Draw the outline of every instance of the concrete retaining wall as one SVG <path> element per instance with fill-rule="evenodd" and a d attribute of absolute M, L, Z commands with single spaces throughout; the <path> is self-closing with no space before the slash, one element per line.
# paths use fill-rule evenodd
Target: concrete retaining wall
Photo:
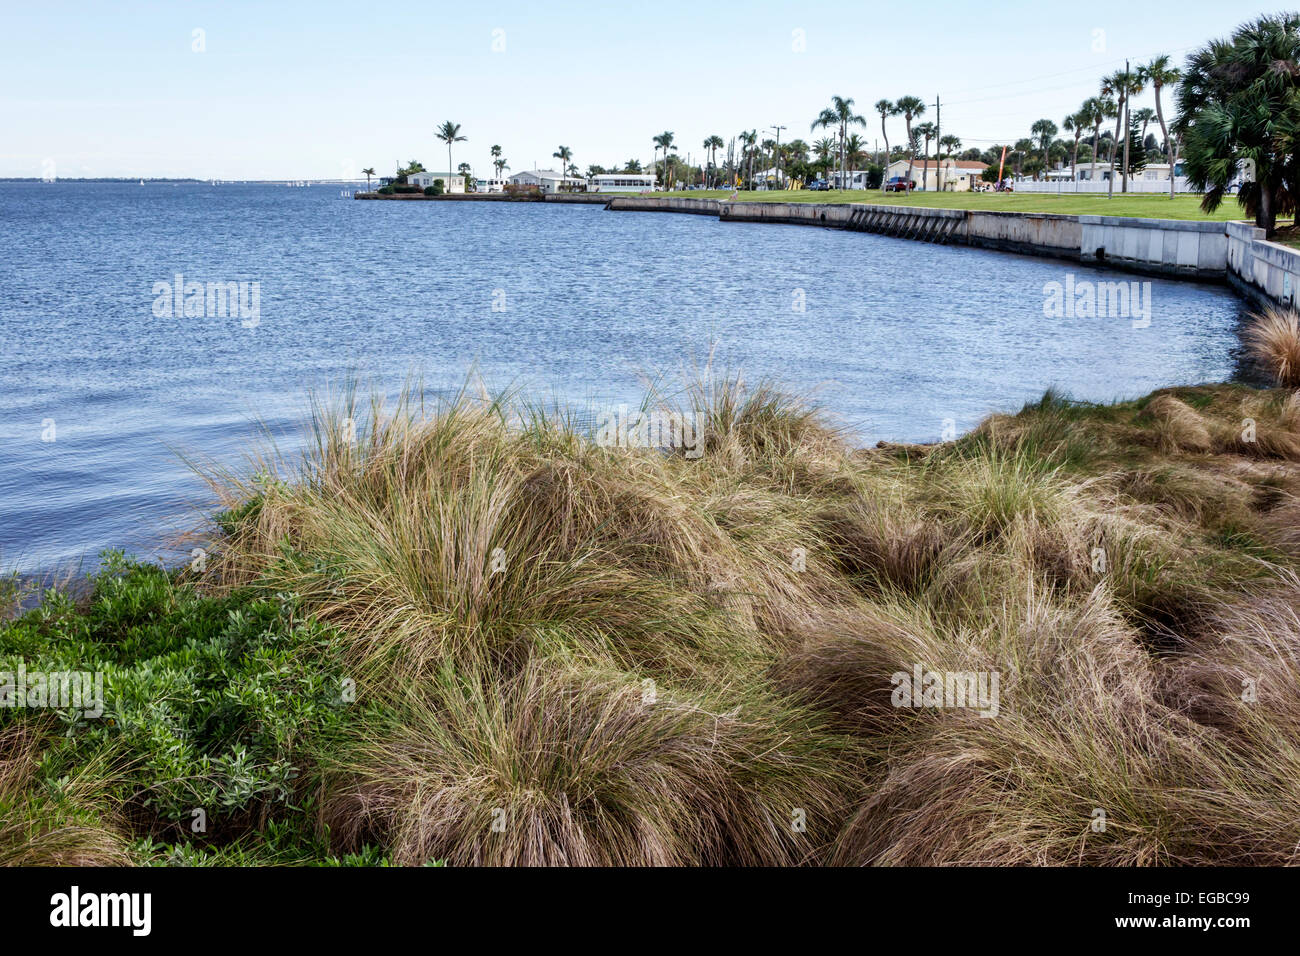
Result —
<path fill-rule="evenodd" d="M 967 215 L 966 239 L 968 244 L 983 248 L 1027 254 L 1076 259 L 1079 255 L 1081 230 L 1078 217 L 1049 214 L 973 211 Z"/>
<path fill-rule="evenodd" d="M 597 193 L 561 193 L 557 194 L 547 194 L 543 197 L 545 202 L 564 204 L 596 204 L 605 205 L 609 200 L 609 196 Z"/>
<path fill-rule="evenodd" d="M 616 211 L 674 212 L 717 216 L 719 212 L 719 204 L 718 200 L 675 197 L 647 197 L 616 196 L 608 199 L 607 210 Z"/>
<path fill-rule="evenodd" d="M 1082 228 L 1081 257 L 1123 268 L 1222 281 L 1226 276 L 1228 240 L 1224 223 L 1096 216 L 1078 216 Z"/>
<path fill-rule="evenodd" d="M 828 205 L 809 203 L 736 202 L 722 204 L 720 218 L 725 221 L 771 222 L 816 225 L 832 228 L 847 228 L 903 236 L 930 236 L 940 232 L 947 242 L 1022 253 L 1079 258 L 1081 246 L 1078 216 L 970 211 L 922 207 L 869 204 Z"/>
<path fill-rule="evenodd" d="M 832 228 L 845 228 L 854 208 L 853 204 L 832 205 L 796 202 L 721 202 L 719 218 L 724 221 L 762 222 L 825 226 Z"/>
<path fill-rule="evenodd" d="M 1300 250 L 1265 240 L 1263 230 L 1249 223 L 1231 222 L 1227 224 L 1227 280 L 1244 296 L 1257 305 L 1279 304 L 1294 305 L 1300 288 Z"/>
<path fill-rule="evenodd" d="M 733 202 L 683 197 L 579 194 L 546 198 L 553 202 L 602 203 L 608 210 L 668 212 L 718 216 L 721 221 L 786 223 L 865 231 L 1035 255 L 1057 257 L 1150 273 L 1229 283 L 1257 304 L 1279 303 L 1293 306 L 1300 297 L 1300 250 L 1265 240 L 1263 231 L 1248 223 L 1194 221 L 937 209 L 909 206 L 783 202 Z M 421 194 L 384 196 L 357 193 L 356 198 L 424 199 Z"/>

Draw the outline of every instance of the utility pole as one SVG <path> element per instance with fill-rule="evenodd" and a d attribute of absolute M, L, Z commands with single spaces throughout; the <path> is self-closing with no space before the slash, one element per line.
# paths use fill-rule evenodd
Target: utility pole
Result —
<path fill-rule="evenodd" d="M 1129 71 L 1129 62 L 1126 58 L 1124 78 L 1125 87 L 1124 92 L 1124 166 L 1122 172 L 1123 179 L 1122 184 L 1122 192 L 1126 193 L 1128 182 L 1130 129 L 1129 108 L 1131 97 L 1131 89 Z M 1172 165 L 1170 171 L 1172 177 Z"/>
<path fill-rule="evenodd" d="M 936 183 L 937 191 L 942 191 L 941 160 L 941 148 L 939 144 L 939 140 L 941 136 L 940 113 L 940 98 L 936 94 L 936 103 L 935 122 L 936 130 L 935 134 L 936 144 Z"/>
<path fill-rule="evenodd" d="M 783 161 L 780 146 L 780 139 L 781 131 L 787 128 L 785 125 L 774 125 L 772 128 L 776 135 L 777 182 L 778 189 L 781 185 Z"/>

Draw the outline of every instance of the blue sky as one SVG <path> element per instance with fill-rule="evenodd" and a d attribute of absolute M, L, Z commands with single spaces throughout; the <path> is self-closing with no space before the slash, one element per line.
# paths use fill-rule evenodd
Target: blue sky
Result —
<path fill-rule="evenodd" d="M 58 176 L 196 176 L 206 178 L 339 178 L 369 166 L 388 173 L 397 160 L 420 159 L 429 169 L 446 167 L 446 149 L 432 138 L 434 125 L 451 118 L 469 139 L 455 147 L 454 162 L 469 161 L 480 176 L 489 170 L 489 146 L 500 143 L 513 171 L 548 165 L 562 142 L 580 166 L 651 158 L 653 134 L 671 129 L 682 152 L 698 159 L 703 138 L 784 124 L 783 138 L 811 138 L 809 123 L 833 93 L 853 97 L 862 112 L 881 97 L 943 98 L 942 125 L 972 146 L 1019 138 L 1040 115 L 1057 121 L 1095 91 L 1097 77 L 1131 57 L 1136 63 L 1162 51 L 1180 56 L 1257 13 L 1274 11 L 1193 0 L 1171 5 L 1098 0 L 1079 13 L 1041 2 L 903 4 L 732 2 L 598 5 L 515 3 L 373 5 L 327 2 L 6 2 L 0 44 L 0 176 L 41 176 L 42 164 L 52 160 Z M 902 139 L 902 122 L 889 130 L 892 143 Z M 864 135 L 878 137 L 879 121 L 870 121 Z M 563 25 L 543 13 L 568 11 Z"/>

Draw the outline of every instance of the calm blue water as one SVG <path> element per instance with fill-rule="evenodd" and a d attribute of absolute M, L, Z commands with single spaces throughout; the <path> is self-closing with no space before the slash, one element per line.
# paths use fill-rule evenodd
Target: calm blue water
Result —
<path fill-rule="evenodd" d="M 1239 302 L 1225 289 L 1153 279 L 1151 327 L 1135 330 L 1128 319 L 1046 319 L 1043 314 L 1045 282 L 1136 278 L 1052 261 L 803 227 L 721 223 L 707 217 L 606 212 L 598 207 L 509 204 L 355 202 L 329 187 L 0 183 L 0 565 L 31 570 L 66 564 L 116 545 L 154 556 L 168 535 L 196 525 L 211 501 L 178 452 L 233 459 L 263 421 L 292 435 L 303 419 L 306 392 L 356 373 L 392 390 L 414 369 L 435 387 L 455 387 L 474 363 L 489 382 L 598 403 L 637 399 L 644 374 L 675 374 L 717 342 L 716 363 L 811 391 L 864 441 L 937 439 L 947 418 L 964 430 L 990 411 L 1014 409 L 1052 385 L 1085 400 L 1132 397 L 1164 385 L 1226 379 L 1236 370 Z M 260 324 L 246 329 L 238 318 L 157 318 L 153 288 L 178 273 L 188 280 L 260 283 Z"/>

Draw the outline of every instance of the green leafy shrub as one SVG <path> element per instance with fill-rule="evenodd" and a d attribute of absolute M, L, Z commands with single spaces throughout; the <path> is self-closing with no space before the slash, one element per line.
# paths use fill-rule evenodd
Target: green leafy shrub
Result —
<path fill-rule="evenodd" d="M 58 724 L 56 733 L 48 733 L 33 781 L 41 788 L 95 762 L 125 769 L 105 782 L 104 801 L 123 808 L 138 833 L 190 832 L 200 809 L 208 832 L 228 838 L 268 812 L 305 822 L 298 804 L 302 741 L 347 721 L 349 693 L 335 632 L 301 614 L 293 595 L 238 591 L 222 597 L 207 596 L 164 569 L 108 554 L 88 599 L 79 605 L 63 592 L 49 590 L 40 605 L 0 627 L 0 671 L 13 671 L 23 662 L 28 672 L 76 671 L 103 674 L 103 714 L 97 718 L 70 709 L 52 723 L 49 709 L 0 708 L 0 733 L 14 725 Z"/>

